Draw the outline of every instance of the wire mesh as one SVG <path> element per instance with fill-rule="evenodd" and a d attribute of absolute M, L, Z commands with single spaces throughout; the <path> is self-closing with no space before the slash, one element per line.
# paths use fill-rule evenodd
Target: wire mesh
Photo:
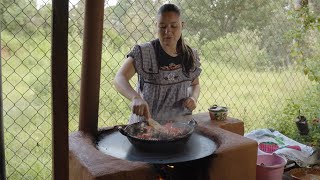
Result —
<path fill-rule="evenodd" d="M 245 128 L 247 132 L 257 128 L 276 127 L 295 132 L 294 126 L 280 119 L 288 103 L 287 99 L 294 99 L 301 96 L 314 85 L 300 70 L 294 60 L 289 54 L 294 40 L 287 37 L 287 32 L 295 27 L 289 19 L 293 5 L 288 0 L 266 1 L 261 0 L 215 1 L 203 0 L 199 1 L 177 0 L 172 1 L 156 0 L 107 0 L 105 4 L 100 100 L 99 109 L 99 127 L 127 123 L 130 115 L 130 101 L 121 96 L 111 84 L 115 74 L 134 45 L 152 40 L 156 37 L 155 29 L 156 11 L 163 3 L 172 2 L 181 7 L 185 27 L 183 31 L 183 36 L 188 44 L 199 51 L 203 71 L 200 77 L 201 93 L 195 113 L 200 112 L 206 112 L 209 107 L 215 104 L 229 107 L 229 116 L 239 118 L 245 122 Z M 4 0 L 0 2 L 3 17 L 1 21 L 2 25 L 2 40 L 3 80 L 4 116 L 7 175 L 9 179 L 48 179 L 52 178 L 51 169 L 51 101 L 50 70 L 51 22 L 51 1 L 25 0 L 14 1 Z M 70 131 L 76 131 L 78 127 L 80 95 L 80 80 L 81 58 L 84 12 L 84 0 L 70 0 L 69 11 L 69 109 Z M 134 77 L 131 83 L 134 87 L 138 77 Z"/>

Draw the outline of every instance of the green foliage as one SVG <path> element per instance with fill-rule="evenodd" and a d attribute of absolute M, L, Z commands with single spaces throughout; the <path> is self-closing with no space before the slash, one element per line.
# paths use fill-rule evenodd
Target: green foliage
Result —
<path fill-rule="evenodd" d="M 51 33 L 51 14 L 52 4 L 48 3 L 38 9 L 38 12 L 34 18 L 34 20 L 35 26 L 40 27 L 42 27 L 37 30 L 41 33 L 46 36 L 49 36 Z"/>
<path fill-rule="evenodd" d="M 273 113 L 268 122 L 268 126 L 273 128 L 287 135 L 288 136 L 306 144 L 311 144 L 315 146 L 320 146 L 319 135 L 320 137 L 320 128 L 319 124 L 314 124 L 312 121 L 320 116 L 320 85 L 317 84 L 312 86 L 312 87 L 308 89 L 302 94 L 295 97 L 292 97 L 286 100 L 284 108 L 277 111 Z M 306 117 L 308 122 L 310 131 L 308 136 L 300 136 L 296 126 L 295 121 L 299 114 L 299 110 L 302 115 Z"/>
<path fill-rule="evenodd" d="M 284 68 L 289 68 L 293 65 L 293 61 L 289 54 L 290 48 L 292 44 L 292 38 L 287 38 L 287 29 L 292 29 L 293 27 L 292 22 L 288 21 L 288 10 L 282 7 L 276 9 L 272 11 L 272 16 L 269 16 L 270 19 L 268 24 L 260 32 L 261 36 L 260 47 L 266 50 L 268 54 L 269 58 L 268 65 L 271 68 L 277 69 Z"/>
<path fill-rule="evenodd" d="M 303 7 L 299 10 L 290 12 L 290 17 L 294 25 L 288 36 L 293 39 L 293 44 L 291 48 L 291 56 L 296 62 L 298 66 L 311 81 L 317 82 L 317 84 L 311 89 L 307 91 L 304 96 L 289 99 L 282 115 L 273 119 L 280 120 L 280 124 L 273 121 L 273 126 L 277 127 L 289 136 L 303 143 L 314 146 L 320 147 L 320 128 L 319 124 L 312 123 L 314 119 L 320 116 L 320 71 L 319 73 L 320 65 L 320 16 L 314 11 L 310 11 L 310 9 L 316 9 L 314 4 L 310 4 Z M 296 129 L 292 120 L 296 117 L 299 110 L 307 117 L 310 131 L 307 136 L 302 136 L 298 134 L 297 130 L 292 130 L 292 128 Z M 291 128 L 287 127 L 288 123 Z"/>
<path fill-rule="evenodd" d="M 272 1 L 257 0 L 253 1 L 249 0 L 245 0 L 229 1 L 230 0 L 223 1 L 201 0 L 196 2 L 188 0 L 174 0 L 173 3 L 180 5 L 183 10 L 183 14 L 184 18 L 187 23 L 187 28 L 189 32 L 193 35 L 199 34 L 201 43 L 203 41 L 211 41 L 221 37 L 223 37 L 230 33 L 234 33 L 240 31 L 244 28 L 254 31 L 255 30 L 260 30 L 268 24 L 270 17 L 273 8 Z"/>
<path fill-rule="evenodd" d="M 36 2 L 35 0 L 26 1 L 22 0 L 14 1 L 14 2 L 6 0 L 5 0 L 0 3 L 3 14 L 1 14 L 2 16 L 2 22 L 3 28 L 4 28 L 15 34 L 20 31 L 22 30 L 27 33 L 30 34 L 37 30 L 33 23 L 29 23 L 34 19 L 31 19 L 37 15 Z"/>
<path fill-rule="evenodd" d="M 51 121 L 50 82 L 51 78 L 48 72 L 50 68 L 50 53 L 51 43 L 40 33 L 35 33 L 31 38 L 22 34 L 13 35 L 9 32 L 3 31 L 1 42 L 2 46 L 9 51 L 10 54 L 2 57 L 2 66 L 4 106 L 3 105 L 5 123 L 4 124 L 5 129 L 6 157 L 8 161 L 7 172 L 10 179 L 22 179 L 21 173 L 26 175 L 22 178 L 31 179 L 49 179 L 51 171 L 50 166 L 51 156 L 51 136 Z"/>
<path fill-rule="evenodd" d="M 106 8 L 106 17 L 105 26 L 108 33 L 112 32 L 112 28 L 116 29 L 121 36 L 126 42 L 126 46 L 130 47 L 137 43 L 145 42 L 155 37 L 155 18 L 157 11 L 158 7 L 161 5 L 161 1 L 139 0 L 120 0 L 114 7 L 110 7 Z"/>
<path fill-rule="evenodd" d="M 203 45 L 201 49 L 202 53 L 206 60 L 212 61 L 217 63 L 226 64 L 233 67 L 237 67 L 241 69 L 249 69 L 264 68 L 264 66 L 268 65 L 268 56 L 265 50 L 259 48 L 260 38 L 257 31 L 250 31 L 245 29 L 240 32 L 236 33 L 230 33 L 223 37 L 218 38 L 217 40 L 211 41 Z"/>
<path fill-rule="evenodd" d="M 114 28 L 110 28 L 110 29 L 105 31 L 104 34 L 104 43 L 108 44 L 110 48 L 117 49 L 126 48 L 124 49 L 129 50 L 128 47 L 127 45 L 126 47 L 126 42 L 124 38 L 124 37 L 121 36 L 118 31 L 117 32 Z"/>
<path fill-rule="evenodd" d="M 69 18 L 70 16 L 69 25 L 69 32 L 74 36 L 81 36 L 81 38 L 83 34 L 84 20 L 84 10 L 85 2 L 84 0 L 80 0 L 77 4 L 73 5 L 69 12 Z"/>
<path fill-rule="evenodd" d="M 294 39 L 294 43 L 291 50 L 291 56 L 296 59 L 297 63 L 303 71 L 309 78 L 310 80 L 315 81 L 320 83 L 320 75 L 319 71 L 320 67 L 320 53 L 319 49 L 320 45 L 320 15 L 309 10 L 313 8 L 310 4 L 309 6 L 303 6 L 300 10 L 291 12 L 291 19 L 296 25 L 294 29 L 290 33 L 290 37 Z"/>

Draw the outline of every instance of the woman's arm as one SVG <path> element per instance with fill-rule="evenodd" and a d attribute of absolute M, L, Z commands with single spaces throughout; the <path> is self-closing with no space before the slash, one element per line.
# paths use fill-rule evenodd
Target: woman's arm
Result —
<path fill-rule="evenodd" d="M 149 111 L 148 104 L 142 98 L 132 87 L 129 82 L 129 80 L 133 77 L 136 72 L 134 66 L 134 60 L 132 57 L 128 57 L 125 61 L 125 62 L 116 74 L 115 79 L 114 77 L 113 83 L 120 94 L 121 94 L 128 99 L 132 101 L 132 112 L 137 115 L 146 117 L 148 119 L 151 117 Z"/>
<path fill-rule="evenodd" d="M 189 97 L 194 98 L 194 99 L 197 103 L 200 92 L 200 90 L 199 77 L 196 77 L 198 78 L 194 79 L 191 85 L 188 89 L 188 91 Z"/>
<path fill-rule="evenodd" d="M 120 94 L 121 94 L 128 99 L 131 100 L 135 97 L 141 96 L 132 88 L 132 87 L 129 82 L 129 80 L 133 77 L 136 72 L 133 64 L 134 60 L 132 57 L 128 57 L 125 61 L 124 63 L 116 74 L 114 79 L 113 82 L 113 83 Z"/>
<path fill-rule="evenodd" d="M 197 76 L 197 78 L 193 80 L 191 86 L 188 88 L 188 92 L 189 96 L 184 102 L 184 106 L 188 108 L 189 110 L 193 110 L 197 107 L 196 106 L 200 92 L 200 88 L 199 79 Z"/>

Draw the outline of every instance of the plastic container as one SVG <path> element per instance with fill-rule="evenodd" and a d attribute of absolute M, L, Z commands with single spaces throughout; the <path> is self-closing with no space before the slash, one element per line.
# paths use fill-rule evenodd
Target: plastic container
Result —
<path fill-rule="evenodd" d="M 284 168 L 287 162 L 287 160 L 279 156 L 270 154 L 271 155 L 258 155 L 257 162 L 256 176 L 256 180 L 282 180 L 283 172 L 284 172 Z"/>

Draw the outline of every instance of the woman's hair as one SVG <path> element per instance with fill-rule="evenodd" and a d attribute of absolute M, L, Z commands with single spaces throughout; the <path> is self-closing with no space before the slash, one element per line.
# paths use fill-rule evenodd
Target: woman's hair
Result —
<path fill-rule="evenodd" d="M 177 43 L 177 52 L 182 55 L 182 66 L 187 76 L 189 76 L 190 71 L 195 65 L 195 56 L 192 49 L 185 43 L 183 38 L 182 35 L 181 36 Z M 162 13 L 170 12 L 175 12 L 179 17 L 181 13 L 180 8 L 173 4 L 163 4 L 159 9 L 157 14 L 158 16 L 164 14 Z"/>

